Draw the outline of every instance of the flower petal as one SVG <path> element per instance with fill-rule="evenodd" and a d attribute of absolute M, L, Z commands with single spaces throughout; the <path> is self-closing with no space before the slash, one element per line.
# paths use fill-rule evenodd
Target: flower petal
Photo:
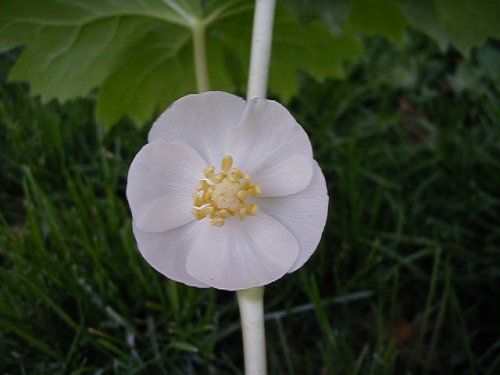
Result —
<path fill-rule="evenodd" d="M 202 170 L 206 167 L 206 163 L 199 154 L 187 145 L 179 142 L 167 144 L 159 139 L 144 146 L 134 159 L 129 170 L 126 193 L 136 226 L 143 231 L 152 232 L 162 232 L 182 225 L 195 219 L 191 212 L 193 205 L 193 199 L 192 195 L 200 178 L 204 178 Z"/>
<path fill-rule="evenodd" d="M 218 166 L 222 159 L 224 143 L 227 132 L 238 124 L 244 111 L 246 103 L 242 98 L 225 92 L 207 92 L 199 94 L 188 95 L 173 103 L 154 123 L 148 138 L 150 142 L 157 139 L 161 139 L 168 143 L 176 141 L 181 141 L 191 146 L 210 164 Z"/>
<path fill-rule="evenodd" d="M 193 240 L 196 236 L 197 228 L 201 222 L 195 221 L 165 232 L 153 233 L 141 231 L 136 225 L 133 225 L 134 234 L 141 254 L 152 267 L 170 279 L 192 286 L 199 287 L 208 287 L 189 275 L 186 270 L 186 261 L 190 246 Z"/>
<path fill-rule="evenodd" d="M 289 229 L 296 237 L 300 245 L 300 254 L 291 267 L 288 272 L 293 272 L 302 266 L 314 252 L 320 240 L 326 222 L 329 198 L 327 194 L 327 189 L 325 179 L 321 170 L 314 160 L 314 172 L 310 183 L 308 187 L 302 191 L 296 194 L 283 197 L 273 198 L 259 198 L 255 200 L 261 209 L 261 213 L 264 212 L 275 218 Z"/>
<path fill-rule="evenodd" d="M 241 221 L 234 218 L 227 220 L 223 227 L 216 227 L 205 219 L 197 241 L 193 245 L 187 259 L 187 271 L 194 278 L 206 284 L 219 289 L 230 290 L 238 290 L 265 285 L 282 277 L 290 268 L 299 254 L 299 245 L 292 233 L 276 220 L 260 211 L 255 217 L 248 217 Z"/>
<path fill-rule="evenodd" d="M 265 160 L 256 168 L 249 172 L 253 182 L 260 186 L 262 193 L 262 197 L 269 197 L 282 196 L 296 193 L 301 191 L 307 187 L 311 180 L 313 172 L 313 161 L 312 156 L 307 153 L 297 153 L 297 147 L 296 143 L 290 143 L 283 146 Z"/>
<path fill-rule="evenodd" d="M 230 131 L 226 139 L 225 153 L 233 157 L 235 167 L 243 170 L 250 175 L 255 182 L 261 185 L 263 196 L 276 196 L 292 194 L 304 189 L 309 183 L 312 175 L 312 148 L 308 136 L 302 128 L 284 106 L 275 101 L 257 98 L 249 101 L 239 126 Z"/>

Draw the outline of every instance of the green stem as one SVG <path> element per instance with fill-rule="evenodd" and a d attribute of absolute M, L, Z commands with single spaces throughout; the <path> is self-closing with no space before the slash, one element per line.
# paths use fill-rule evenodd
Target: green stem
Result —
<path fill-rule="evenodd" d="M 205 29 L 205 25 L 201 22 L 197 22 L 192 25 L 193 40 L 194 52 L 195 68 L 197 87 L 198 92 L 204 92 L 210 90 L 210 85 L 209 80 L 207 60 L 206 47 Z"/>

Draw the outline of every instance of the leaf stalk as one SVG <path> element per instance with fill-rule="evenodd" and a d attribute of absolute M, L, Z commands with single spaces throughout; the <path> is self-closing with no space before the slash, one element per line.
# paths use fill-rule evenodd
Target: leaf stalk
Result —
<path fill-rule="evenodd" d="M 197 22 L 192 25 L 193 46 L 194 48 L 195 72 L 196 76 L 197 88 L 198 92 L 204 92 L 210 90 L 210 84 L 209 77 L 207 60 L 206 43 L 206 28 L 203 22 Z"/>

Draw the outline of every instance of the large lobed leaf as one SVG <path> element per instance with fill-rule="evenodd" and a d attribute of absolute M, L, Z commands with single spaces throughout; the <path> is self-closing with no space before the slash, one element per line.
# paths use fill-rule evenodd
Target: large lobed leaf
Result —
<path fill-rule="evenodd" d="M 196 90 L 192 37 L 192 30 L 195 24 L 201 22 L 207 24 L 207 51 L 211 88 L 221 90 L 244 89 L 247 71 L 253 10 L 251 1 L 239 0 L 206 2 L 186 0 L 0 0 L 0 52 L 22 45 L 27 46 L 11 72 L 9 79 L 15 81 L 28 81 L 34 94 L 46 101 L 56 98 L 63 101 L 87 94 L 98 88 L 97 117 L 109 127 L 126 115 L 140 125 L 178 97 Z M 360 43 L 352 37 L 333 37 L 325 27 L 318 24 L 303 26 L 284 9 L 279 9 L 273 51 L 273 64 L 271 74 L 270 89 L 284 98 L 290 97 L 296 90 L 296 70 L 301 69 L 319 78 L 330 76 L 343 76 L 342 60 L 356 57 L 361 51 Z"/>
<path fill-rule="evenodd" d="M 115 68 L 127 50 L 151 30 L 165 22 L 172 24 L 182 24 L 182 19 L 160 0 L 149 0 L 147 8 L 141 0 L 96 0 L 90 1 L 64 0 L 48 0 L 44 1 L 28 0 L 2 0 L 0 4 L 0 52 L 19 45 L 28 45 L 11 72 L 10 80 L 25 80 L 30 83 L 34 94 L 40 94 L 45 101 L 56 97 L 64 101 L 85 94 L 102 83 Z"/>
<path fill-rule="evenodd" d="M 463 55 L 468 55 L 472 48 L 484 44 L 488 38 L 500 38 L 500 2 L 496 0 L 314 0 L 290 0 L 285 3 L 303 18 L 310 19 L 319 18 L 336 34 L 341 30 L 363 35 L 382 35 L 398 43 L 403 41 L 407 27 L 413 26 L 435 39 L 443 50 L 450 45 L 455 46 Z"/>
<path fill-rule="evenodd" d="M 340 31 L 363 35 L 382 35 L 398 43 L 403 42 L 407 27 L 412 26 L 427 34 L 436 40 L 443 50 L 450 45 L 455 46 L 463 55 L 468 55 L 472 48 L 482 45 L 489 38 L 500 38 L 500 2 L 496 0 L 328 0 L 290 0 L 285 3 L 304 20 L 320 19 L 337 35 Z"/>
<path fill-rule="evenodd" d="M 427 33 L 435 39 L 443 50 L 450 44 L 455 46 L 462 54 L 467 55 L 472 48 L 483 44 L 489 37 L 500 38 L 500 1 L 494 0 L 401 0 L 401 6 L 403 11 L 411 21 L 414 26 Z"/>
<path fill-rule="evenodd" d="M 322 22 L 313 22 L 306 24 L 298 22 L 297 18 L 285 9 L 278 7 L 275 19 L 273 34 L 273 43 L 269 79 L 269 89 L 286 101 L 297 91 L 296 71 L 305 71 L 320 81 L 327 77 L 344 78 L 343 61 L 353 60 L 361 56 L 363 49 L 361 42 L 350 34 L 343 34 L 335 37 Z M 223 39 L 231 77 L 234 84 L 245 82 L 250 58 L 250 45 L 252 29 L 252 17 L 232 17 L 231 19 L 223 20 L 215 24 L 212 32 Z"/>
<path fill-rule="evenodd" d="M 208 61 L 211 89 L 244 91 L 248 68 L 253 9 L 251 0 L 0 0 L 0 53 L 19 46 L 26 46 L 10 74 L 9 80 L 30 82 L 32 93 L 47 101 L 55 98 L 64 101 L 98 90 L 97 117 L 109 127 L 126 115 L 138 124 L 142 124 L 177 98 L 196 90 L 192 35 L 195 24 L 203 23 L 206 27 Z M 275 24 L 270 79 L 270 90 L 285 100 L 297 91 L 296 71 L 302 70 L 319 79 L 343 76 L 343 61 L 358 58 L 363 51 L 358 35 L 383 35 L 399 43 L 403 42 L 407 25 L 412 23 L 434 37 L 444 47 L 451 43 L 465 53 L 473 46 L 483 43 L 488 36 L 499 36 L 499 2 L 480 0 L 473 3 L 466 0 L 319 0 L 315 2 L 297 0 L 289 3 L 301 18 L 309 18 L 307 23 L 298 22 L 296 15 L 278 6 Z M 326 22 L 310 21 L 316 14 Z"/>
<path fill-rule="evenodd" d="M 382 35 L 399 43 L 403 43 L 408 22 L 402 13 L 397 0 L 353 0 L 351 14 L 347 21 L 346 27 L 350 29 L 354 32 L 358 32 L 368 35 Z"/>

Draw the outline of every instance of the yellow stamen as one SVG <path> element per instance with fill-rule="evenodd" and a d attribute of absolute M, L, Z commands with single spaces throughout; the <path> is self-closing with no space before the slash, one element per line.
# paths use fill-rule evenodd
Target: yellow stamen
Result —
<path fill-rule="evenodd" d="M 232 167 L 233 161 L 232 157 L 228 155 L 225 155 L 223 159 L 221 165 L 222 170 L 226 172 L 228 172 L 231 167 Z"/>
<path fill-rule="evenodd" d="M 213 165 L 205 168 L 203 172 L 204 172 L 205 177 L 211 180 L 215 177 L 215 167 Z"/>
<path fill-rule="evenodd" d="M 261 190 L 259 185 L 252 184 L 250 177 L 240 170 L 233 167 L 233 159 L 230 155 L 226 155 L 222 160 L 221 167 L 222 171 L 215 173 L 215 166 L 210 166 L 206 167 L 203 172 L 206 179 L 200 180 L 195 190 L 193 197 L 193 201 L 194 207 L 192 211 L 194 216 L 199 220 L 209 217 L 212 224 L 218 227 L 222 227 L 227 219 L 237 215 L 242 220 L 247 216 L 255 216 L 258 210 L 258 205 L 253 202 L 248 202 L 247 199 L 257 197 L 261 195 Z"/>
<path fill-rule="evenodd" d="M 246 213 L 251 216 L 255 216 L 257 212 L 258 208 L 258 205 L 254 203 L 250 203 L 246 205 Z"/>

